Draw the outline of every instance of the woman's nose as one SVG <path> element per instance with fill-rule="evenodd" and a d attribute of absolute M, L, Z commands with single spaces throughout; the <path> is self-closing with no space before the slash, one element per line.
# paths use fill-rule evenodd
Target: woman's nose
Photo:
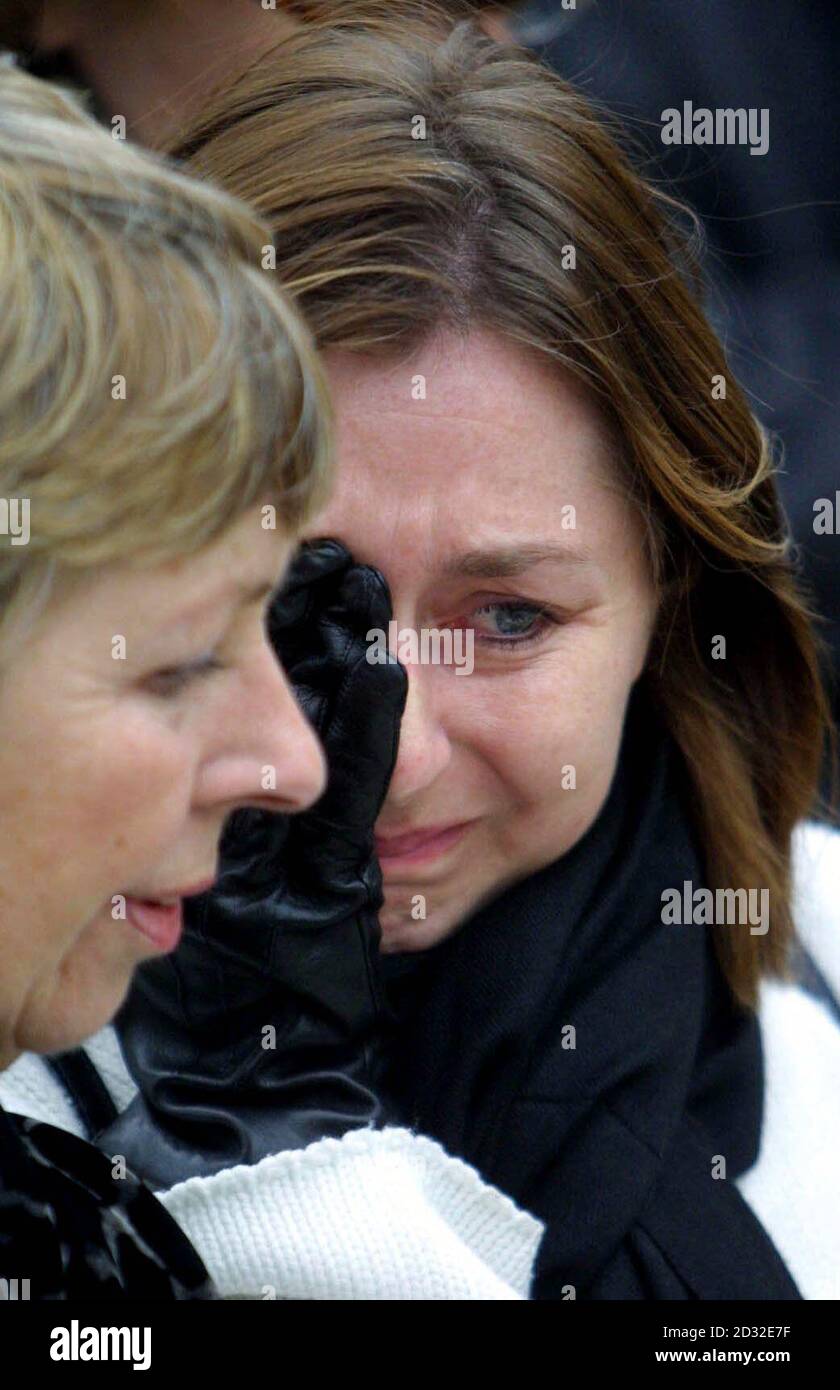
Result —
<path fill-rule="evenodd" d="M 447 735 L 436 714 L 433 688 L 436 668 L 404 662 L 408 675 L 408 694 L 401 722 L 397 757 L 387 796 L 388 805 L 392 808 L 406 805 L 419 793 L 432 784 L 449 763 L 451 755 L 451 746 Z"/>
<path fill-rule="evenodd" d="M 253 728 L 267 754 L 261 764 L 261 786 L 267 779 L 273 783 L 268 795 L 273 793 L 285 803 L 282 809 L 292 812 L 305 810 L 323 795 L 327 782 L 327 766 L 322 745 L 298 703 L 289 680 L 273 654 L 269 652 L 273 679 L 269 679 L 263 708 L 259 709 Z M 276 682 L 277 694 L 272 694 L 271 688 Z M 267 778 L 267 769 L 274 775 Z"/>
<path fill-rule="evenodd" d="M 299 706 L 290 683 L 266 639 L 256 660 L 249 665 L 248 677 L 235 710 L 228 712 L 223 740 L 216 756 L 205 766 L 199 800 L 225 813 L 248 804 L 289 814 L 307 809 L 322 795 L 327 783 L 327 765 L 320 742 Z"/>

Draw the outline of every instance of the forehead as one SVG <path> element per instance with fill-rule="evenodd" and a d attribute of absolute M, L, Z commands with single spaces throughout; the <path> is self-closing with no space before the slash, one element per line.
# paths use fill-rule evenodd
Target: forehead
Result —
<path fill-rule="evenodd" d="M 466 340 L 441 336 L 406 363 L 385 365 L 334 348 L 324 354 L 336 410 L 339 467 L 335 494 L 311 530 L 338 534 L 362 560 L 382 564 L 387 557 L 415 556 L 422 547 L 426 564 L 470 545 L 551 536 L 573 540 L 563 523 L 564 509 L 573 504 L 588 545 L 610 543 L 615 527 L 628 524 L 626 510 L 616 489 L 615 449 L 608 429 L 584 387 L 575 378 L 539 354 L 495 335 L 481 332 Z"/>
<path fill-rule="evenodd" d="M 62 574 L 62 582 L 45 616 L 66 629 L 73 625 L 98 640 L 97 625 L 121 632 L 130 621 L 134 631 L 154 629 L 166 624 L 172 631 L 181 623 L 187 630 L 194 619 L 231 601 L 241 602 L 265 599 L 279 581 L 297 541 L 282 530 L 264 528 L 262 506 L 257 504 L 236 518 L 221 535 L 199 551 L 158 563 L 144 563 L 142 554 Z"/>

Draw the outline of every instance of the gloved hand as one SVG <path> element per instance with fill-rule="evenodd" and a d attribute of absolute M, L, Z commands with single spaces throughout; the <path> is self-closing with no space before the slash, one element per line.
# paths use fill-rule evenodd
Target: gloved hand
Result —
<path fill-rule="evenodd" d="M 268 632 L 305 711 L 320 735 L 328 762 L 328 788 L 313 808 L 292 817 L 248 809 L 233 814 L 222 837 L 220 875 L 212 891 L 184 902 L 185 933 L 175 954 L 144 963 L 116 1023 L 127 1064 L 140 1093 L 122 1115 L 97 1136 L 97 1144 L 110 1155 L 123 1154 L 130 1169 L 159 1188 L 358 1128 L 401 1122 L 380 1090 L 384 1048 L 392 1021 L 379 980 L 381 877 L 373 846 L 373 829 L 395 761 L 408 677 L 394 657 L 386 664 L 368 663 L 366 634 L 372 627 L 387 630 L 391 612 L 387 583 L 375 569 L 357 565 L 339 541 L 325 540 L 303 547 L 269 613 Z"/>

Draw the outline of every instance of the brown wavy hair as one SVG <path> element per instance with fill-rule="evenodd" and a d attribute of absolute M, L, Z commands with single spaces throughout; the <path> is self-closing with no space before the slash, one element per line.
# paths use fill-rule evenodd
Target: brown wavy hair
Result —
<path fill-rule="evenodd" d="M 615 135 L 575 90 L 527 50 L 490 41 L 472 21 L 456 22 L 431 6 L 359 3 L 300 29 L 223 93 L 177 151 L 193 168 L 249 201 L 271 224 L 281 282 L 302 307 L 319 345 L 402 359 L 444 326 L 465 334 L 479 325 L 545 354 L 589 384 L 622 441 L 620 469 L 645 522 L 660 605 L 645 678 L 686 759 L 695 794 L 693 809 L 709 887 L 769 887 L 770 930 L 756 937 L 736 925 L 715 927 L 719 955 L 736 997 L 754 1007 L 760 975 L 786 975 L 791 935 L 791 830 L 802 817 L 827 812 L 817 799 L 823 755 L 836 767 L 834 733 L 821 671 L 822 651 L 777 493 L 773 450 L 727 366 L 723 348 L 700 308 L 696 237 L 687 234 L 679 205 L 633 170 Z M 563 246 L 575 247 L 576 269 L 562 268 Z M 713 399 L 712 377 L 726 380 L 726 399 Z M 726 659 L 711 655 L 717 636 L 726 637 Z M 425 117 L 424 138 L 413 138 L 419 116 Z"/>

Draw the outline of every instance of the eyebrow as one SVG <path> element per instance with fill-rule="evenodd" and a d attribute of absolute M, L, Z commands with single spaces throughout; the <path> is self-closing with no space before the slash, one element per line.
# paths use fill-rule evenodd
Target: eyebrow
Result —
<path fill-rule="evenodd" d="M 565 546 L 532 544 L 507 546 L 470 550 L 454 557 L 444 566 L 444 574 L 449 577 L 509 577 L 518 575 L 537 564 L 545 562 L 568 566 L 582 566 L 594 564 L 594 557 L 584 549 L 571 549 Z"/>

